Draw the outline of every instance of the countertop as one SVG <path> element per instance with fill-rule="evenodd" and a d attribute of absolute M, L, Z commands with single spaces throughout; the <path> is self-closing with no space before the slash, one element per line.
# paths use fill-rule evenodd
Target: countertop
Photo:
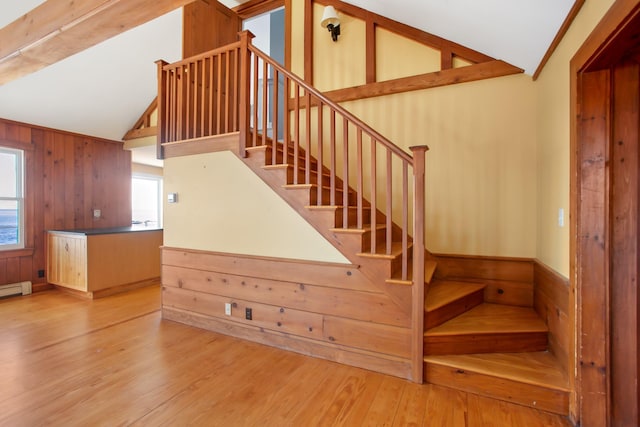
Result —
<path fill-rule="evenodd" d="M 93 235 L 115 234 L 124 233 L 141 232 L 158 231 L 162 231 L 163 229 L 158 227 L 139 225 L 131 225 L 133 226 L 104 228 L 88 229 L 59 230 L 49 230 L 50 233 L 75 234 L 80 234 L 88 236 Z"/>

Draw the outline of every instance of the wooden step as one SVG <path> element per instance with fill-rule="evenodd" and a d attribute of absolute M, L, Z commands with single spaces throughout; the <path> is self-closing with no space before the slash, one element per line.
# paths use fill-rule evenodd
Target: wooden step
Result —
<path fill-rule="evenodd" d="M 401 270 L 396 270 L 389 279 L 385 281 L 390 284 L 407 285 L 413 285 L 413 257 L 410 257 L 408 265 L 407 278 L 403 279 Z M 424 277 L 425 285 L 430 283 L 432 281 L 437 265 L 437 261 L 428 258 L 425 262 L 425 272 Z"/>
<path fill-rule="evenodd" d="M 425 300 L 425 306 L 424 329 L 427 330 L 439 325 L 460 315 L 484 302 L 484 289 L 486 285 L 479 283 L 439 280 L 435 280 L 429 287 Z"/>
<path fill-rule="evenodd" d="M 500 352 L 522 352 L 543 351 L 547 349 L 547 340 L 548 328 L 533 308 L 484 303 L 440 325 L 426 331 L 424 335 L 424 355 L 462 354 Z"/>
<path fill-rule="evenodd" d="M 282 170 L 286 180 L 286 184 L 294 184 L 295 179 L 294 166 L 293 164 L 283 163 L 285 164 L 266 165 L 262 168 L 266 170 Z M 297 184 L 302 184 L 307 183 L 318 184 L 318 173 L 315 167 L 312 166 L 310 173 L 309 182 L 306 182 L 306 171 L 304 164 L 299 167 Z M 323 170 L 321 181 L 323 186 L 330 186 L 331 182 L 331 174 Z M 338 182 L 337 177 L 336 178 L 336 182 Z"/>
<path fill-rule="evenodd" d="M 345 207 L 337 205 L 325 205 L 321 206 L 313 205 L 305 206 L 305 208 L 315 212 L 327 212 L 334 221 L 327 228 L 344 228 L 355 227 L 357 223 L 358 208 L 354 206 L 349 206 Z M 371 209 L 367 206 L 363 206 L 362 209 L 363 221 L 363 225 L 369 225 L 371 218 Z M 377 223 L 383 223 L 385 219 L 381 213 L 377 213 Z M 344 225 L 344 218 L 343 214 L 346 208 L 347 212 L 347 219 L 348 223 Z"/>
<path fill-rule="evenodd" d="M 331 203 L 331 187 L 323 186 L 321 190 L 321 199 L 320 204 L 318 198 L 317 184 L 284 184 L 283 188 L 291 190 L 305 190 L 309 192 L 309 201 L 306 205 L 326 205 Z M 334 202 L 341 202 L 343 199 L 343 191 L 341 187 L 335 187 L 335 198 Z M 357 196 L 355 192 L 349 191 L 347 199 L 349 205 L 356 203 Z"/>
<path fill-rule="evenodd" d="M 369 251 L 371 247 L 371 240 L 372 228 L 371 224 L 363 225 L 362 228 L 351 227 L 345 228 L 332 228 L 330 231 L 338 234 L 355 236 L 358 240 L 358 244 L 353 248 L 357 248 L 355 253 L 361 253 Z M 386 235 L 386 225 L 382 224 L 376 224 L 375 228 L 376 232 L 375 239 L 376 237 L 376 246 L 383 245 L 384 239 Z"/>
<path fill-rule="evenodd" d="M 426 382 L 450 387 L 456 389 L 563 415 L 568 415 L 570 390 L 567 376 L 553 355 L 546 352 L 471 354 L 463 355 L 429 356 L 424 357 L 424 378 Z"/>

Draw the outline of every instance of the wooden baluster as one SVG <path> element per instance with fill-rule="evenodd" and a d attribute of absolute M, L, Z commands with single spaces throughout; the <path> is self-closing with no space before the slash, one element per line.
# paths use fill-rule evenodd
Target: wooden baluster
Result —
<path fill-rule="evenodd" d="M 258 106 L 259 88 L 258 81 L 259 63 L 259 59 L 257 55 L 253 55 L 252 59 L 253 63 L 252 83 L 253 101 L 253 126 L 252 145 L 257 147 L 258 129 L 259 125 L 258 116 Z"/>
<path fill-rule="evenodd" d="M 206 110 L 207 88 L 207 75 L 206 68 L 207 58 L 203 58 L 201 62 L 201 66 L 202 84 L 200 92 L 201 94 L 201 102 L 200 109 L 201 113 L 200 122 L 200 136 L 206 136 Z"/>
<path fill-rule="evenodd" d="M 183 69 L 180 65 L 176 70 L 176 79 L 178 91 L 177 97 L 176 126 L 176 140 L 180 140 L 184 139 L 183 129 L 184 115 L 184 107 L 183 100 L 184 84 Z"/>
<path fill-rule="evenodd" d="M 285 100 L 284 123 L 284 129 L 283 148 L 289 146 L 291 137 L 290 132 L 290 124 L 291 118 L 289 108 L 289 99 L 291 95 L 291 79 L 287 76 L 285 76 L 285 92 L 286 96 Z M 276 164 L 276 151 L 274 148 L 273 153 L 273 164 Z M 283 156 L 283 164 L 287 162 L 284 153 Z"/>
<path fill-rule="evenodd" d="M 185 93 L 185 118 L 184 122 L 185 132 L 185 139 L 191 139 L 191 119 L 190 115 L 191 107 L 191 99 L 192 83 L 191 81 L 192 77 L 191 64 L 182 65 L 184 70 Z"/>
<path fill-rule="evenodd" d="M 214 129 L 213 125 L 216 112 L 214 109 L 215 83 L 214 76 L 215 59 L 215 55 L 211 55 L 209 63 L 209 87 L 208 91 L 209 101 L 208 128 L 208 135 L 211 136 L 214 134 Z"/>
<path fill-rule="evenodd" d="M 267 122 L 269 106 L 268 103 L 268 71 L 267 62 L 263 60 L 262 63 L 262 74 L 263 78 L 262 83 L 262 105 L 261 109 L 262 115 L 262 136 L 261 145 L 266 145 L 267 137 Z"/>
<path fill-rule="evenodd" d="M 200 93 L 199 84 L 200 75 L 199 70 L 199 62 L 201 61 L 196 61 L 193 65 L 194 82 L 193 85 L 193 120 L 192 124 L 193 128 L 193 132 L 192 137 L 196 138 L 201 135 L 198 134 L 199 127 L 198 123 L 199 115 L 198 107 L 199 101 L 198 97 Z"/>
<path fill-rule="evenodd" d="M 335 207 L 336 203 L 335 199 L 336 187 L 336 125 L 335 121 L 336 117 L 336 112 L 331 107 L 330 112 L 330 200 L 329 204 Z"/>
<path fill-rule="evenodd" d="M 170 103 L 171 113 L 170 121 L 171 131 L 167 142 L 177 141 L 177 109 L 178 99 L 177 90 L 178 92 L 177 83 L 177 72 L 175 68 L 170 71 L 171 80 L 170 78 L 170 92 L 171 96 Z"/>
<path fill-rule="evenodd" d="M 371 169 L 370 173 L 371 185 L 371 214 L 370 218 L 371 234 L 371 253 L 375 254 L 377 249 L 376 244 L 376 238 L 377 230 L 376 226 L 377 198 L 377 152 L 377 145 L 375 139 L 371 136 Z"/>
<path fill-rule="evenodd" d="M 324 104 L 319 100 L 318 107 L 318 129 L 317 152 L 317 167 L 318 171 L 317 176 L 317 201 L 316 203 L 318 206 L 322 204 L 322 191 L 323 169 L 323 151 L 324 147 L 323 140 L 323 118 Z"/>
<path fill-rule="evenodd" d="M 408 162 L 403 160 L 402 183 L 403 194 L 402 205 L 402 258 L 402 280 L 407 280 L 408 276 L 408 230 L 409 226 L 408 219 L 409 208 L 408 191 Z"/>
<path fill-rule="evenodd" d="M 238 131 L 240 126 L 239 115 L 240 106 L 244 104 L 240 100 L 240 85 L 245 84 L 240 78 L 241 71 L 240 70 L 241 66 L 240 61 L 240 49 L 239 47 L 233 50 L 234 54 L 233 56 L 234 58 L 234 74 L 233 72 L 234 80 L 233 85 L 234 91 L 233 91 L 232 114 L 232 121 L 233 125 L 231 131 Z M 247 90 L 247 97 L 246 102 L 249 103 L 249 93 Z M 247 121 L 247 129 L 250 129 L 250 125 Z M 247 75 L 247 81 L 248 79 L 248 73 Z M 250 55 L 250 52 L 247 53 Z"/>
<path fill-rule="evenodd" d="M 294 83 L 294 129 L 295 129 L 293 145 L 294 150 L 293 157 L 293 172 L 294 184 L 298 184 L 299 159 L 298 158 L 298 149 L 300 138 L 300 116 L 299 87 L 298 83 Z M 288 147 L 284 145 L 283 150 L 283 157 L 288 157 Z"/>
<path fill-rule="evenodd" d="M 423 343 L 425 275 L 424 267 L 425 261 L 424 225 L 425 221 L 425 156 L 428 146 L 416 146 L 410 148 L 413 154 L 414 191 L 413 248 L 413 275 L 412 298 L 412 380 L 419 383 L 423 382 Z"/>
<path fill-rule="evenodd" d="M 157 69 L 158 94 L 157 97 L 157 110 L 158 108 L 157 119 L 158 123 L 157 128 L 156 155 L 158 159 L 163 159 L 164 155 L 162 143 L 167 142 L 167 130 L 170 122 L 167 113 L 167 103 L 169 99 L 167 87 L 168 89 L 169 72 L 164 70 L 164 68 L 167 64 L 165 61 L 159 60 L 156 61 Z"/>
<path fill-rule="evenodd" d="M 246 148 L 249 143 L 250 133 L 250 119 L 249 121 L 250 113 L 250 75 L 251 53 L 249 46 L 254 35 L 248 31 L 242 31 L 240 34 L 240 49 L 241 53 L 240 62 L 240 90 L 239 99 L 240 105 L 239 124 L 240 130 L 239 153 L 240 157 L 246 157 Z"/>
<path fill-rule="evenodd" d="M 386 177 L 386 194 L 387 192 L 386 201 L 386 254 L 389 255 L 391 254 L 392 246 L 392 215 L 393 211 L 392 206 L 392 184 L 393 180 L 392 169 L 392 155 L 391 150 L 387 148 L 386 151 L 386 160 L 387 164 Z"/>
<path fill-rule="evenodd" d="M 216 135 L 221 134 L 221 118 L 223 114 L 222 111 L 222 65 L 223 55 L 218 53 L 217 58 L 218 58 L 217 65 L 217 84 L 216 103 L 217 107 L 216 122 Z"/>
<path fill-rule="evenodd" d="M 343 228 L 348 228 L 349 226 L 348 218 L 349 208 L 349 202 L 348 198 L 349 194 L 349 151 L 348 128 L 349 123 L 346 117 L 343 117 L 343 188 Z"/>
<path fill-rule="evenodd" d="M 272 148 L 275 149 L 278 138 L 278 134 L 279 128 L 278 129 L 279 113 L 279 74 L 278 70 L 272 67 L 274 75 L 273 80 L 274 81 L 273 90 L 272 123 L 273 132 L 272 135 Z"/>
<path fill-rule="evenodd" d="M 357 133 L 357 137 L 356 141 L 357 145 L 356 163 L 357 169 L 357 228 L 362 230 L 363 226 L 363 164 L 362 141 L 362 129 L 358 128 Z"/>
<path fill-rule="evenodd" d="M 305 91 L 305 104 L 306 108 L 305 113 L 305 118 L 306 122 L 305 127 L 305 150 L 306 148 L 305 157 L 305 184 L 310 184 L 311 182 L 310 178 L 311 166 L 311 96 L 309 92 Z"/>
<path fill-rule="evenodd" d="M 230 57 L 229 52 L 225 52 L 225 92 L 224 123 L 224 133 L 228 133 L 230 125 L 230 98 L 231 88 L 230 61 Z"/>

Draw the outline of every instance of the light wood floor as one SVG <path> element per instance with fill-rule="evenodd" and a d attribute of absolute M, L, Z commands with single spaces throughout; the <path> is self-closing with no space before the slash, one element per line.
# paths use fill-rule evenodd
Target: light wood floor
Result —
<path fill-rule="evenodd" d="M 122 425 L 159 426 L 362 426 L 570 426 L 567 421 L 557 416 L 437 386 L 415 384 L 396 378 L 272 348 L 162 320 L 159 310 L 160 292 L 157 286 L 93 301 L 87 301 L 54 291 L 0 301 L 0 426 L 118 426 Z"/>

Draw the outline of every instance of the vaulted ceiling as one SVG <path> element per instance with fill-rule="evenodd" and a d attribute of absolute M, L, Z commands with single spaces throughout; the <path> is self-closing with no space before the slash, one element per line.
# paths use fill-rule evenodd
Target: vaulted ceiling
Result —
<path fill-rule="evenodd" d="M 181 34 L 182 12 L 177 9 L 55 63 L 0 86 L 0 117 L 29 123 L 117 140 L 121 139 L 156 95 L 156 60 L 176 61 L 181 57 Z M 526 73 L 533 74 L 576 0 L 446 0 L 348 0 L 347 2 L 453 41 L 524 69 Z M 42 4 L 45 0 L 0 1 L 0 29 Z M 235 7 L 245 0 L 224 0 L 227 7 Z M 1 54 L 4 40 L 0 39 L 0 65 L 4 59 Z"/>

